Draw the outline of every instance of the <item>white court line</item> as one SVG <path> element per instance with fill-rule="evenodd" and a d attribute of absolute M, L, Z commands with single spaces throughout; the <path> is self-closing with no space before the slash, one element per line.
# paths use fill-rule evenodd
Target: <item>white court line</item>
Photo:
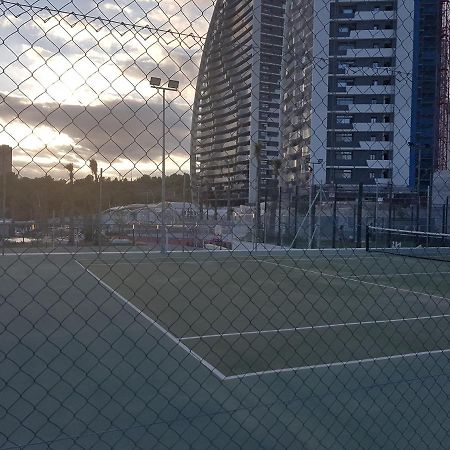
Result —
<path fill-rule="evenodd" d="M 404 292 L 417 295 L 441 300 L 450 301 L 450 299 L 446 297 L 426 293 L 392 286 L 362 280 L 349 277 L 350 276 L 343 276 L 335 274 L 331 274 L 312 270 L 294 266 L 290 266 L 261 260 L 260 262 L 287 268 L 299 270 L 305 272 L 311 273 L 325 277 L 331 278 L 335 278 L 352 282 L 357 282 L 355 283 L 370 285 L 386 289 L 390 289 L 399 292 Z"/>
<path fill-rule="evenodd" d="M 0 257 L 7 256 L 21 257 L 26 256 L 67 256 L 90 255 L 100 256 L 103 255 L 118 255 L 141 254 L 147 254 L 153 252 L 135 251 L 104 251 L 100 252 L 90 251 L 56 252 L 48 251 L 46 252 L 32 252 L 14 253 L 8 252 L 4 254 L 0 255 Z M 160 253 L 159 251 L 156 253 Z"/>
<path fill-rule="evenodd" d="M 264 371 L 252 372 L 229 376 L 225 377 L 225 381 L 241 379 L 258 376 L 291 372 L 295 371 L 296 372 L 319 369 L 350 366 L 377 362 L 380 361 L 388 361 L 415 357 L 428 356 L 439 354 L 445 354 L 450 352 L 450 349 L 440 350 L 426 351 L 413 353 L 399 354 L 387 356 L 363 359 L 320 364 L 290 368 L 276 369 Z"/>
<path fill-rule="evenodd" d="M 440 272 L 442 271 L 439 271 L 435 272 L 416 272 L 404 273 L 382 274 L 376 274 L 354 275 L 345 275 L 351 278 L 372 277 L 385 277 L 389 278 L 397 276 L 406 276 L 427 275 L 431 275 L 450 274 L 450 271 Z"/>
<path fill-rule="evenodd" d="M 106 283 L 104 282 L 92 272 L 81 264 L 80 262 L 76 261 L 77 264 L 94 278 L 105 288 L 121 301 L 130 307 L 142 317 L 161 332 L 165 336 L 171 340 L 183 350 L 187 353 L 192 356 L 203 365 L 220 380 L 225 380 L 226 376 L 216 368 L 185 345 L 180 340 L 154 320 L 147 315 Z"/>
<path fill-rule="evenodd" d="M 238 332 L 193 336 L 189 336 L 181 338 L 180 341 L 197 340 L 215 338 L 255 335 L 259 335 L 280 333 L 286 333 L 300 331 L 308 331 L 322 329 L 330 329 L 342 327 L 349 327 L 384 324 L 431 320 L 442 318 L 450 318 L 450 314 L 443 314 L 441 315 L 423 316 L 407 318 L 389 319 L 366 321 L 360 321 L 344 323 L 328 324 L 317 325 L 297 327 L 265 330 L 259 330 L 243 332 Z"/>
<path fill-rule="evenodd" d="M 89 267 L 96 266 L 119 266 L 123 265 L 127 266 L 148 265 L 153 265 L 158 264 L 156 265 L 171 264 L 197 264 L 195 265 L 202 264 L 197 262 L 189 261 L 178 261 L 180 262 L 172 261 L 139 261 L 117 262 L 106 262 L 108 261 L 100 262 L 91 262 L 91 260 L 82 260 L 82 259 L 78 261 L 89 264 Z M 216 262 L 220 264 L 222 262 Z M 209 262 L 214 262 L 213 260 Z"/>
<path fill-rule="evenodd" d="M 235 260 L 237 262 L 252 262 L 260 264 L 262 260 L 256 258 L 251 258 L 237 255 L 232 257 L 231 255 L 224 259 L 214 259 L 187 261 L 180 257 L 176 257 L 171 260 L 169 255 L 168 258 L 161 259 L 142 260 L 122 262 L 99 261 L 95 260 L 79 259 L 80 262 L 92 263 L 89 266 L 98 265 L 114 265 L 141 264 L 181 264 L 179 263 L 188 264 L 195 264 L 199 265 L 216 263 L 214 264 L 223 264 L 224 262 L 231 263 Z M 318 262 L 313 258 L 304 257 L 300 258 L 293 258 L 286 256 L 278 258 L 273 256 L 269 256 L 268 259 L 274 258 L 277 261 L 290 261 L 295 263 L 296 261 Z M 360 257 L 356 256 L 346 257 L 334 257 L 332 260 L 326 259 L 322 262 L 342 262 L 342 260 L 355 259 L 359 260 L 364 259 L 374 259 L 371 257 L 366 257 L 364 256 Z M 129 253 L 121 253 L 121 255 L 131 254 Z M 271 261 L 262 261 L 265 262 L 273 262 Z"/>

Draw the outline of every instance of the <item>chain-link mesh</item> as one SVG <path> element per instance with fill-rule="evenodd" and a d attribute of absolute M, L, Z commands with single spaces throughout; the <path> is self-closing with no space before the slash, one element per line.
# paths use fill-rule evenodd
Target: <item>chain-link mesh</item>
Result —
<path fill-rule="evenodd" d="M 448 0 L 66 0 L 0 1 L 0 254 L 0 449 L 92 449 L 447 448 L 449 435 L 450 261 L 448 142 L 450 38 Z"/>

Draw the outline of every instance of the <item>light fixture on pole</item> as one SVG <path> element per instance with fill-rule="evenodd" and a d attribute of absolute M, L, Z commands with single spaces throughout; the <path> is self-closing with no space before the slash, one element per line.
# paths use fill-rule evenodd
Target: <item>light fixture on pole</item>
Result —
<path fill-rule="evenodd" d="M 179 81 L 173 80 L 168 80 L 167 86 L 161 86 L 161 78 L 155 77 L 150 77 L 150 86 L 159 90 L 162 90 L 162 125 L 163 129 L 162 136 L 162 157 L 161 170 L 162 174 L 161 181 L 161 253 L 165 254 L 167 251 L 167 238 L 165 218 L 166 212 L 166 207 L 165 203 L 166 195 L 166 175 L 165 171 L 166 151 L 166 146 L 165 142 L 166 134 L 165 116 L 166 106 L 166 99 L 165 95 L 166 91 L 178 91 L 179 85 Z"/>

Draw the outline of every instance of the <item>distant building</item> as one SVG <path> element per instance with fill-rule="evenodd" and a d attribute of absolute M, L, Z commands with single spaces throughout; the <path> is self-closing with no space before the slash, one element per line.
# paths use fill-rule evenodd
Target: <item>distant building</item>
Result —
<path fill-rule="evenodd" d="M 12 149 L 10 146 L 6 145 L 0 145 L 0 176 L 4 173 L 12 173 Z"/>
<path fill-rule="evenodd" d="M 264 195 L 273 178 L 272 160 L 280 158 L 280 110 L 281 94 L 280 90 L 285 0 L 217 0 L 212 18 L 200 66 L 193 112 L 191 154 L 191 174 L 195 198 L 200 204 L 221 207 L 255 203 L 260 179 L 260 199 Z M 260 157 L 255 153 L 256 143 L 260 143 Z M 261 174 L 258 178 L 258 165 Z"/>
<path fill-rule="evenodd" d="M 341 0 L 288 0 L 286 8 L 283 90 L 283 152 L 287 182 L 295 184 L 308 182 L 312 170 L 314 183 L 346 185 L 384 185 L 391 184 L 405 189 L 420 182 L 425 188 L 429 183 L 436 143 L 439 55 L 439 1 L 435 0 Z"/>

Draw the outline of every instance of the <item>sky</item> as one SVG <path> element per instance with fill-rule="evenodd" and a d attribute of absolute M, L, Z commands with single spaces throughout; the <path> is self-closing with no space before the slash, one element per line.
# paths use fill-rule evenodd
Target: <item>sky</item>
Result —
<path fill-rule="evenodd" d="M 166 169 L 168 174 L 188 172 L 191 117 L 197 75 L 204 43 L 215 0 L 22 0 L 8 1 L 0 0 L 0 36 L 2 48 L 0 55 L 0 143 L 13 146 L 13 169 L 21 176 L 37 177 L 49 175 L 55 178 L 67 178 L 66 164 L 73 163 L 76 178 L 82 178 L 89 174 L 89 160 L 94 157 L 106 176 L 133 179 L 143 175 L 160 176 L 162 156 L 162 94 L 148 84 L 151 76 L 179 80 L 179 92 L 167 92 L 166 127 Z"/>

